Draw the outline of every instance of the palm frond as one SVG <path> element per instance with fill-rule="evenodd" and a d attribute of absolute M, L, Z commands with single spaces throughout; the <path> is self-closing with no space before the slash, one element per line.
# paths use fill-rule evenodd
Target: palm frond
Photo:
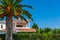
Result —
<path fill-rule="evenodd" d="M 27 22 L 26 18 L 23 17 L 25 16 L 20 15 L 19 17 L 26 21 L 28 24 L 28 20 Z"/>
<path fill-rule="evenodd" d="M 2 17 L 6 16 L 6 14 L 4 10 L 0 10 L 0 18 L 4 18 Z"/>
<path fill-rule="evenodd" d="M 14 18 L 19 19 L 17 15 L 16 17 L 14 14 Z"/>
<path fill-rule="evenodd" d="M 0 6 L 0 10 L 3 8 L 1 4 Z"/>
<path fill-rule="evenodd" d="M 6 2 L 3 0 L 4 1 L 0 0 L 0 3 L 4 6 L 6 6 Z"/>
<path fill-rule="evenodd" d="M 20 8 L 16 8 L 16 12 L 20 12 L 21 14 L 22 10 L 21 8 Z"/>
<path fill-rule="evenodd" d="M 27 17 L 33 21 L 32 16 L 27 10 L 23 10 L 23 15 L 24 13 Z"/>
<path fill-rule="evenodd" d="M 10 0 L 10 4 L 13 5 L 14 0 Z"/>
<path fill-rule="evenodd" d="M 14 8 L 14 10 L 12 10 L 15 16 L 20 16 L 18 15 L 22 14 L 22 10 L 19 8 Z"/>
<path fill-rule="evenodd" d="M 9 5 L 11 5 L 11 0 L 7 0 Z"/>
<path fill-rule="evenodd" d="M 33 7 L 28 5 L 17 4 L 16 7 L 22 8 L 23 7 L 27 7 L 33 9 Z"/>
<path fill-rule="evenodd" d="M 7 0 L 8 4 L 12 5 L 15 0 Z"/>
<path fill-rule="evenodd" d="M 13 3 L 13 7 L 14 6 L 20 3 L 22 0 L 17 0 Z"/>
<path fill-rule="evenodd" d="M 16 0 L 15 3 L 19 3 L 23 0 Z"/>
<path fill-rule="evenodd" d="M 22 5 L 18 4 L 13 7 L 19 8 L 22 8 Z"/>
<path fill-rule="evenodd" d="M 5 12 L 2 10 L 0 10 L 0 14 L 3 14 Z"/>
<path fill-rule="evenodd" d="M 22 5 L 22 7 L 27 7 L 33 9 L 33 7 L 28 5 Z"/>
<path fill-rule="evenodd" d="M 0 1 L 5 7 L 7 4 L 7 0 L 2 0 Z"/>

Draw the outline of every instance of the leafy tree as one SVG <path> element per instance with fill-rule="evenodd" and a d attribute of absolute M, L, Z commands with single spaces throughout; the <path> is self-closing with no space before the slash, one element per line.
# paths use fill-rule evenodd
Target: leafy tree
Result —
<path fill-rule="evenodd" d="M 1 21 L 5 16 L 6 18 L 6 40 L 12 40 L 13 26 L 12 28 L 13 24 L 13 20 L 12 17 L 17 18 L 17 19 L 20 18 L 24 19 L 27 23 L 28 23 L 28 22 L 24 16 L 23 17 L 23 13 L 25 15 L 30 19 L 32 19 L 32 15 L 26 10 L 22 9 L 25 7 L 32 8 L 32 6 L 20 4 L 22 1 L 23 0 L 0 0 L 0 15 Z"/>
<path fill-rule="evenodd" d="M 44 32 L 47 33 L 51 32 L 51 29 L 47 27 L 45 29 L 44 27 Z"/>
<path fill-rule="evenodd" d="M 59 29 L 55 28 L 52 30 L 52 34 L 57 34 L 57 30 Z"/>
<path fill-rule="evenodd" d="M 59 29 L 55 28 L 52 30 L 53 35 L 54 34 L 60 34 L 60 27 Z"/>
<path fill-rule="evenodd" d="M 60 34 L 60 28 L 58 29 L 57 30 L 57 34 Z"/>
<path fill-rule="evenodd" d="M 35 22 L 32 27 L 34 29 L 39 29 L 37 24 Z"/>
<path fill-rule="evenodd" d="M 40 29 L 40 34 L 43 34 L 44 32 L 44 31 L 41 27 Z"/>

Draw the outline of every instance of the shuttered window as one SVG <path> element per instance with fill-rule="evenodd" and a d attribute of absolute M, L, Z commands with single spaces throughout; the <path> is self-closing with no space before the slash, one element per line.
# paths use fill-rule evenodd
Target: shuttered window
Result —
<path fill-rule="evenodd" d="M 3 25 L 1 25 L 1 28 L 3 28 Z"/>

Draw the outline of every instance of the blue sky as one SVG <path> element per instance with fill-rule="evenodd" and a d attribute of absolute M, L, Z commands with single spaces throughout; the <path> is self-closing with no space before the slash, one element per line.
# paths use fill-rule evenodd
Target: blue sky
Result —
<path fill-rule="evenodd" d="M 34 7 L 34 10 L 28 9 L 26 8 L 32 15 L 35 23 L 39 25 L 38 26 L 42 28 L 46 27 L 55 28 L 60 28 L 60 0 L 23 0 L 22 4 L 25 4 L 30 5 Z M 34 22 L 31 22 L 31 26 L 33 23 Z"/>

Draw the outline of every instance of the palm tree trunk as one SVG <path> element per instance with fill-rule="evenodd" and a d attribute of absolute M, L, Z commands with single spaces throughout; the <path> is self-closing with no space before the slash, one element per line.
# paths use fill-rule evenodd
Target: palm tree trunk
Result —
<path fill-rule="evenodd" d="M 12 36 L 13 30 L 13 21 L 11 16 L 9 17 L 7 17 L 6 20 L 6 36 L 5 40 L 12 40 Z"/>

